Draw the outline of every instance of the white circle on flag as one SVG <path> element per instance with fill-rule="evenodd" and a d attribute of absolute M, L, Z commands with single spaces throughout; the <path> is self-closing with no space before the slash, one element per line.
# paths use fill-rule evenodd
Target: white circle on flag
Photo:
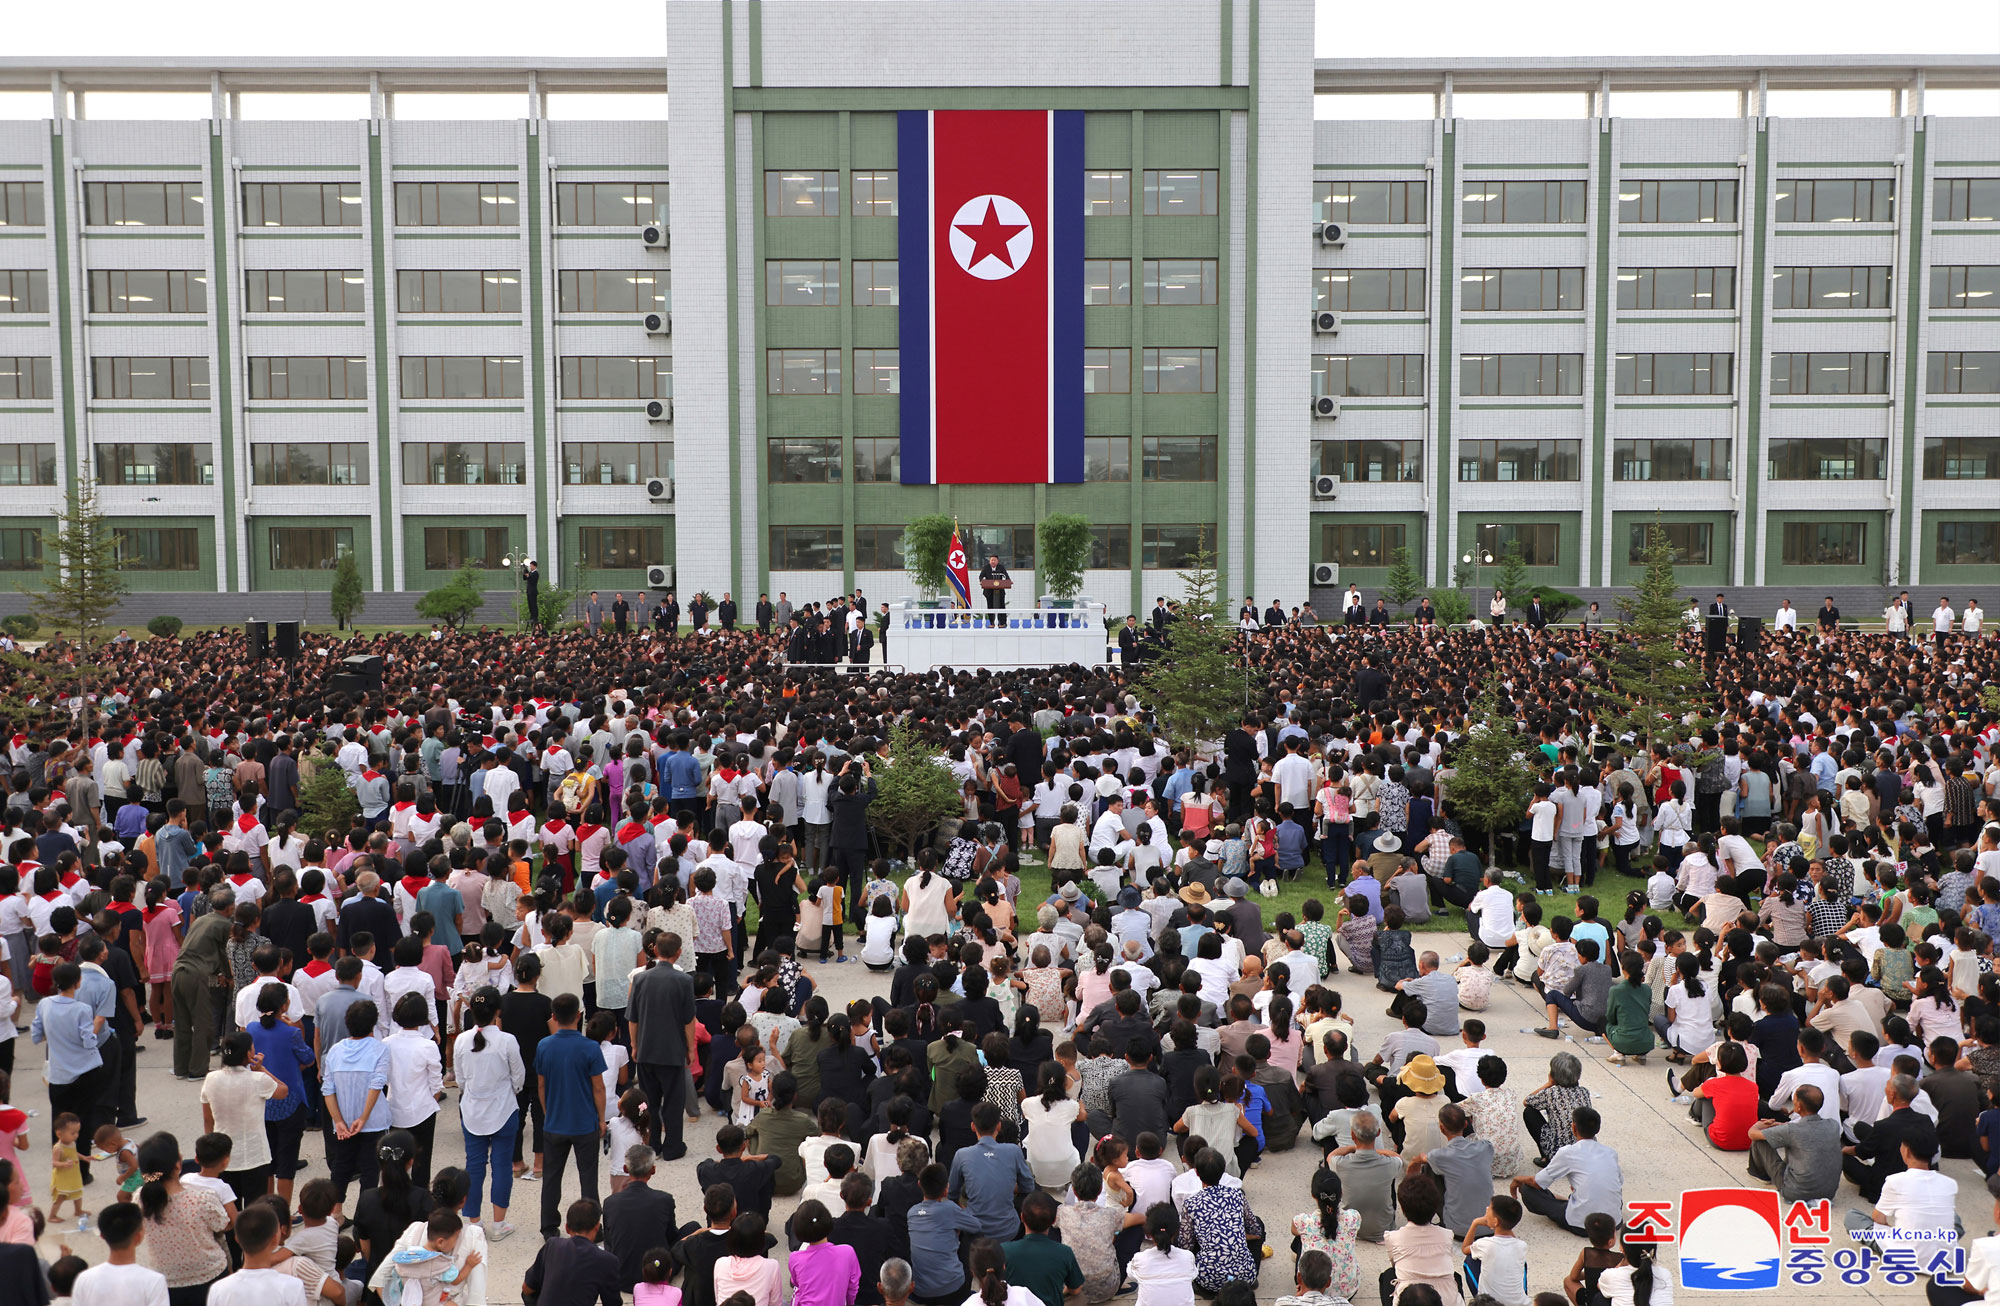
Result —
<path fill-rule="evenodd" d="M 948 556 L 948 566 L 955 570 L 967 568 L 967 561 L 964 552 L 960 549 L 953 549 Z"/>
<path fill-rule="evenodd" d="M 1011 276 L 1025 265 L 1034 247 L 1034 229 L 1027 213 L 1016 201 L 999 194 L 983 194 L 968 200 L 955 213 L 949 229 L 949 241 L 954 260 L 969 274 L 982 280 L 998 280 Z"/>

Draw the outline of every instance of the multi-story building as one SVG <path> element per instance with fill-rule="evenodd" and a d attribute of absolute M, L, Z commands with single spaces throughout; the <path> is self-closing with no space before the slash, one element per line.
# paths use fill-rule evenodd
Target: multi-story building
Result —
<path fill-rule="evenodd" d="M 0 89 L 45 89 L 50 118 L 0 124 L 0 564 L 17 581 L 44 565 L 38 533 L 77 478 L 94 480 L 137 593 L 211 591 L 202 612 L 263 611 L 326 588 L 338 553 L 352 550 L 384 620 L 469 560 L 511 585 L 502 562 L 533 555 L 560 584 L 632 593 L 662 564 L 681 592 L 899 595 L 901 524 L 943 511 L 1033 590 L 1034 523 L 1055 511 L 1087 515 L 1098 539 L 1086 589 L 1116 612 L 1144 610 L 1198 545 L 1215 550 L 1228 594 L 1298 601 L 1321 563 L 1373 585 L 1401 547 L 1433 581 L 1518 544 L 1539 580 L 1582 589 L 1629 583 L 1638 531 L 1663 519 L 1696 586 L 1938 585 L 2000 582 L 2000 505 L 1982 492 L 2000 472 L 2000 207 L 1999 121 L 1925 115 L 1925 88 L 2000 85 L 2000 61 L 1980 57 L 1312 62 L 1312 11 L 1303 0 L 941 4 L 904 0 L 666 0 L 667 57 L 584 61 L 0 61 Z M 1078 484 L 902 484 L 900 179 L 899 110 L 1081 110 L 1084 473 Z M 1455 117 L 1452 97 L 1473 90 L 1573 91 L 1588 116 L 1539 122 Z M 365 90 L 369 117 L 329 123 L 242 118 L 240 94 Z M 521 93 L 519 121 L 399 120 L 396 96 L 453 89 Z M 108 90 L 201 90 L 212 98 L 204 121 L 97 121 L 89 97 Z M 545 115 L 547 98 L 583 91 L 671 91 L 667 121 L 573 121 Z M 1873 119 L 1768 117 L 1769 90 L 1880 87 L 1891 111 Z M 1621 90 L 1735 89 L 1738 118 L 1619 118 Z M 1315 121 L 1315 91 L 1428 93 L 1429 121 Z M 991 386 L 1009 387 L 1007 350 L 993 349 Z"/>

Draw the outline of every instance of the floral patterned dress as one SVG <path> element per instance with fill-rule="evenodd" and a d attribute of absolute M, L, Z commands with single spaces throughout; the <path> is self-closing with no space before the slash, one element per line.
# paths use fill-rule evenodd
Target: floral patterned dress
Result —
<path fill-rule="evenodd" d="M 1105 1206 L 1092 1202 L 1073 1202 L 1057 1208 L 1057 1222 L 1064 1244 L 1072 1250 L 1084 1277 L 1083 1296 L 1087 1303 L 1100 1303 L 1115 1297 L 1123 1280 L 1113 1241 L 1122 1228 L 1126 1212 L 1122 1206 Z"/>
<path fill-rule="evenodd" d="M 1332 1280 L 1328 1291 L 1331 1296 L 1352 1301 L 1360 1288 L 1361 1272 L 1356 1255 L 1355 1245 L 1360 1219 L 1359 1210 L 1344 1207 L 1340 1210 L 1337 1233 L 1329 1239 L 1324 1229 L 1322 1217 L 1317 1210 L 1301 1213 L 1293 1220 L 1293 1232 L 1297 1239 L 1299 1257 L 1310 1251 L 1320 1251 L 1328 1256 L 1332 1264 Z"/>
<path fill-rule="evenodd" d="M 1532 1159 L 1523 1122 L 1521 1105 L 1513 1090 L 1503 1086 L 1486 1089 L 1460 1103 L 1472 1119 L 1474 1136 L 1490 1142 L 1494 1148 L 1493 1174 L 1495 1178 L 1509 1178 L 1526 1172 Z"/>

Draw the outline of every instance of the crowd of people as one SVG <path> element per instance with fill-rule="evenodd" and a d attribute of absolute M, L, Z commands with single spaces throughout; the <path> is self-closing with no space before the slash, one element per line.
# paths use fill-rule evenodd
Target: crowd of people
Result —
<path fill-rule="evenodd" d="M 1615 1066 L 1668 1062 L 1660 1089 L 1785 1201 L 1842 1205 L 1847 1228 L 1901 1258 L 1954 1219 L 1958 1170 L 2000 1184 L 2000 983 L 1989 963 L 2000 912 L 2000 716 L 1986 702 L 1997 646 L 1979 635 L 1777 631 L 1760 648 L 1702 652 L 1716 725 L 1679 747 L 1615 732 L 1616 629 L 1270 624 L 1244 636 L 1256 691 L 1237 727 L 1197 748 L 1157 733 L 1140 683 L 1116 667 L 836 677 L 786 663 L 801 628 L 848 629 L 846 602 L 758 630 L 396 636 L 310 646 L 292 666 L 259 660 L 238 632 L 126 643 L 108 668 L 59 642 L 34 653 L 36 701 L 12 703 L 0 838 L 0 996 L 43 1052 L 49 1136 L 0 1106 L 1 1255 L 25 1300 L 269 1301 L 484 1306 L 489 1245 L 509 1237 L 516 1184 L 533 1185 L 541 1245 L 522 1290 L 547 1301 L 664 1306 L 1060 1306 L 1136 1292 L 1140 1306 L 1247 1301 L 1275 1275 L 1288 1305 L 1670 1306 L 1675 1278 L 1630 1219 L 1618 1139 L 1582 1079 L 1592 1044 Z M 1453 812 L 1455 764 L 1468 732 L 1512 723 L 1537 775 L 1517 829 L 1469 832 Z M 955 776 L 964 807 L 903 855 L 869 821 L 899 724 Z M 201 1105 L 199 1138 L 146 1131 L 134 1071 L 152 1039 Z M 1487 1051 L 1489 1003 L 1513 988 L 1559 1047 L 1532 1061 Z M 1920 1265 L 1936 1303 L 1981 1296 L 2000 1242 L 1973 1241 L 1962 1285 L 1946 1263 Z M 67 1204 L 106 1255 L 39 1265 L 35 1241 Z M 1272 1155 L 1304 1147 L 1322 1155 L 1306 1191 L 1245 1187 Z M 681 1222 L 656 1167 L 696 1155 L 704 1210 Z M 383 657 L 383 689 L 353 695 L 320 689 L 356 651 Z M 1529 1264 L 1524 1221 L 1581 1239 L 1573 1265 Z M 1397 1030 L 1360 1047 L 1351 1005 L 1386 999 Z M 828 1002 L 847 962 L 885 977 L 872 996 Z M 1326 890 L 1280 912 L 1264 895 L 1323 872 Z M 47 1148 L 48 1207 L 32 1205 L 23 1158 Z M 1364 1286 L 1359 1243 L 1381 1244 L 1391 1265 Z M 1502 717 L 1471 721 L 1474 698 L 1496 684 Z M 0 1022 L 0 1072 L 14 1073 L 14 1022 Z M 455 1097 L 459 1140 L 438 1137 L 443 1104 Z M 1519 871 L 1481 861 L 1490 834 Z"/>

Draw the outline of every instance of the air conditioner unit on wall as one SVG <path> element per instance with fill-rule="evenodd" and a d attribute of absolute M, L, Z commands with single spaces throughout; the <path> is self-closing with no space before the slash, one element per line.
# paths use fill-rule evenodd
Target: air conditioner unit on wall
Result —
<path fill-rule="evenodd" d="M 1340 414 L 1340 402 L 1338 398 L 1331 396 L 1319 396 L 1312 399 L 1312 411 L 1315 418 L 1328 419 L 1337 419 Z"/>
<path fill-rule="evenodd" d="M 672 401 L 656 399 L 647 402 L 645 406 L 645 416 L 650 422 L 661 423 L 671 423 L 673 419 Z"/>
<path fill-rule="evenodd" d="M 643 246 L 664 250 L 669 247 L 669 236 L 667 228 L 662 224 L 649 224 L 641 228 L 639 235 Z"/>
<path fill-rule="evenodd" d="M 1342 319 L 1338 313 L 1328 310 L 1314 311 L 1313 318 L 1314 331 L 1318 334 L 1331 336 L 1339 334 Z"/>
<path fill-rule="evenodd" d="M 1322 246 L 1332 248 L 1343 248 L 1347 239 L 1347 233 L 1343 224 L 1332 221 L 1315 224 L 1315 235 Z"/>
<path fill-rule="evenodd" d="M 674 483 L 671 479 L 655 477 L 648 480 L 646 484 L 646 491 L 650 500 L 656 503 L 672 503 L 674 499 Z"/>
<path fill-rule="evenodd" d="M 1339 476 L 1321 474 L 1314 476 L 1312 483 L 1312 497 L 1316 500 L 1337 500 L 1342 481 Z"/>
<path fill-rule="evenodd" d="M 1314 565 L 1312 571 L 1313 584 L 1317 586 L 1333 586 L 1339 584 L 1339 564 L 1322 562 Z"/>
<path fill-rule="evenodd" d="M 664 590 L 673 588 L 675 581 L 675 567 L 670 564 L 657 564 L 646 567 L 646 582 L 649 589 Z"/>
<path fill-rule="evenodd" d="M 641 320 L 642 327 L 647 334 L 652 335 L 671 336 L 671 316 L 664 313 L 646 313 Z"/>

